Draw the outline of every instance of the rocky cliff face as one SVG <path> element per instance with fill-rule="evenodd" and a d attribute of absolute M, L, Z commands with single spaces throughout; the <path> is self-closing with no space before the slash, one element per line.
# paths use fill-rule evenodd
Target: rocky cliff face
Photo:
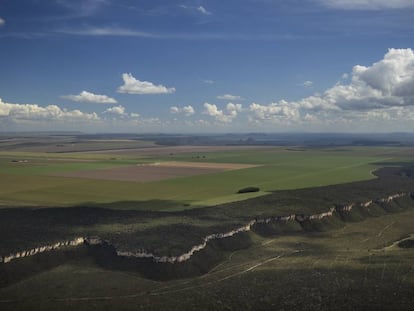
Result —
<path fill-rule="evenodd" d="M 320 220 L 331 217 L 336 213 L 350 213 L 352 209 L 359 206 L 365 208 L 369 208 L 373 203 L 384 204 L 389 203 L 399 198 L 408 196 L 413 197 L 412 193 L 398 193 L 387 197 L 360 203 L 354 203 L 332 207 L 329 211 L 317 214 L 309 215 L 299 215 L 295 214 L 284 216 L 276 216 L 252 220 L 245 225 L 223 233 L 217 233 L 206 236 L 201 244 L 195 245 L 187 252 L 177 256 L 159 256 L 147 251 L 143 249 L 136 251 L 122 251 L 116 250 L 117 256 L 131 258 L 149 258 L 158 263 L 177 263 L 184 262 L 190 259 L 195 253 L 204 249 L 211 240 L 228 238 L 242 232 L 248 232 L 257 225 L 281 222 L 297 222 L 301 223 L 311 221 Z M 98 237 L 78 237 L 71 240 L 58 242 L 54 244 L 46 245 L 0 257 L 0 263 L 6 264 L 15 259 L 31 256 L 44 252 L 58 249 L 62 247 L 73 246 L 77 246 L 82 244 L 91 245 L 110 245 L 108 241 L 103 240 Z"/>
<path fill-rule="evenodd" d="M 117 255 L 126 257 L 145 258 L 152 258 L 156 262 L 164 263 L 168 263 L 183 262 L 191 258 L 194 253 L 201 250 L 205 248 L 210 240 L 217 239 L 221 239 L 225 238 L 230 237 L 241 232 L 251 231 L 251 226 L 256 222 L 253 220 L 246 225 L 224 233 L 220 233 L 212 234 L 207 236 L 203 239 L 203 243 L 194 246 L 187 252 L 179 256 L 157 256 L 151 253 L 149 253 L 144 250 L 140 250 L 137 252 L 127 252 L 117 251 Z"/>
<path fill-rule="evenodd" d="M 71 240 L 61 241 L 51 244 L 41 246 L 37 247 L 27 250 L 25 250 L 4 256 L 0 256 L 0 263 L 8 263 L 16 259 L 32 256 L 41 253 L 59 249 L 60 248 L 70 246 L 77 246 L 82 244 L 86 241 L 84 237 L 78 237 Z"/>

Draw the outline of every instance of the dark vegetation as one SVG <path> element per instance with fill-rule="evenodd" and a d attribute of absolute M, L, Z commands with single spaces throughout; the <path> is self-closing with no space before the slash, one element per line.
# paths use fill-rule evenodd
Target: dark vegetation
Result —
<path fill-rule="evenodd" d="M 16 260 L 6 264 L 0 264 L 0 310 L 26 309 L 59 310 L 121 309 L 178 310 L 196 309 L 202 310 L 412 310 L 414 291 L 412 280 L 413 238 L 405 239 L 393 251 L 383 251 L 382 248 L 413 233 L 410 227 L 390 241 L 382 240 L 381 234 L 386 235 L 394 219 L 390 218 L 383 227 L 374 227 L 372 237 L 349 233 L 346 238 L 337 242 L 337 236 L 351 225 L 363 226 L 371 220 L 380 220 L 391 216 L 410 217 L 414 206 L 413 194 L 387 202 L 375 202 L 367 208 L 355 206 L 351 213 L 335 212 L 333 216 L 317 220 L 261 223 L 254 225 L 251 232 L 244 232 L 228 238 L 210 241 L 204 249 L 195 253 L 191 259 L 180 264 L 156 263 L 150 259 L 125 258 L 117 256 L 115 250 L 136 251 L 142 248 L 157 255 L 179 256 L 193 245 L 201 243 L 206 235 L 231 230 L 254 219 L 295 214 L 311 215 L 329 211 L 331 207 L 377 200 L 398 193 L 414 192 L 414 166 L 398 162 L 404 167 L 386 167 L 374 173 L 379 177 L 373 180 L 308 189 L 281 191 L 257 198 L 210 207 L 164 212 L 151 210 L 151 206 L 176 206 L 178 202 L 162 201 L 118 202 L 103 204 L 86 204 L 65 208 L 0 208 L 0 256 L 30 248 L 82 236 L 97 236 L 109 242 L 105 245 L 69 247 Z M 272 261 L 267 264 L 240 274 L 261 262 L 282 254 L 285 261 Z M 367 237 L 373 241 L 364 248 L 352 250 L 352 243 L 362 243 Z M 46 291 L 25 300 L 20 297 L 36 291 L 38 287 Z M 145 289 L 140 293 L 135 289 L 129 292 L 124 289 L 137 284 Z M 259 249 L 263 244 L 278 239 L 273 248 Z M 80 296 L 81 300 L 58 300 Z M 209 276 L 222 267 L 215 277 Z M 112 299 L 116 294 L 125 298 Z M 100 284 L 106 289 L 99 293 Z M 349 240 L 348 245 L 340 245 Z"/>
<path fill-rule="evenodd" d="M 414 239 L 408 239 L 403 241 L 402 241 L 398 243 L 398 246 L 402 248 L 414 248 Z"/>
<path fill-rule="evenodd" d="M 239 192 L 236 193 L 242 194 L 240 193 L 245 193 L 256 192 L 260 191 L 260 188 L 256 187 L 247 187 L 243 188 L 237 191 Z"/>
<path fill-rule="evenodd" d="M 99 264 L 110 269 L 130 270 L 139 271 L 143 276 L 158 279 L 166 279 L 203 274 L 222 260 L 223 252 L 246 247 L 251 244 L 248 232 L 233 237 L 209 243 L 207 248 L 199 252 L 189 261 L 182 265 L 156 264 L 149 259 L 127 259 L 114 256 L 114 249 L 133 252 L 142 249 L 157 255 L 176 256 L 188 251 L 192 246 L 202 243 L 204 237 L 210 234 L 224 232 L 238 227 L 256 218 L 297 214 L 310 215 L 328 211 L 333 206 L 378 199 L 403 192 L 410 192 L 414 189 L 413 166 L 384 168 L 377 172 L 378 179 L 368 181 L 309 189 L 282 191 L 258 198 L 216 206 L 175 212 L 163 212 L 128 210 L 117 210 L 117 203 L 107 205 L 103 208 L 83 206 L 68 208 L 27 209 L 0 209 L 0 235 L 2 239 L 0 250 L 2 255 L 81 236 L 98 236 L 111 243 L 105 247 L 95 247 L 90 250 Z M 262 236 L 296 234 L 310 232 L 322 232 L 343 226 L 345 221 L 361 221 L 368 217 L 375 217 L 404 210 L 413 206 L 412 197 L 408 196 L 386 203 L 373 204 L 369 209 L 358 207 L 350 213 L 341 213 L 323 219 L 301 222 L 274 223 L 255 225 L 252 230 Z M 50 268 L 48 264 L 38 266 L 32 271 L 37 272 L 41 267 Z M 29 262 L 36 259 L 26 258 L 20 262 Z M 32 258 L 49 257 L 41 254 Z M 8 265 L 6 270 L 0 270 L 0 274 L 7 273 Z M 10 267 L 19 266 L 19 260 Z M 153 221 L 159 225 L 151 225 Z"/>
<path fill-rule="evenodd" d="M 337 133 L 333 134 L 327 133 L 250 133 L 246 134 L 192 135 L 156 134 L 138 135 L 139 139 L 153 141 L 160 145 L 174 146 L 183 145 L 252 145 L 261 146 L 263 145 L 270 146 L 330 146 L 393 146 L 412 145 L 414 142 L 414 136 L 409 133 L 372 134 L 346 134 Z"/>
<path fill-rule="evenodd" d="M 86 246 L 81 246 L 74 248 L 66 248 L 54 251 L 37 254 L 36 256 L 27 257 L 5 264 L 0 264 L 0 288 L 16 283 L 29 277 L 37 274 L 57 267 L 65 263 L 83 258 L 89 254 L 89 251 Z"/>
<path fill-rule="evenodd" d="M 15 260 L 7 264 L 0 263 L 0 310 L 222 310 L 413 310 L 414 291 L 414 240 L 412 236 L 413 196 L 402 197 L 387 203 L 375 202 L 368 209 L 357 205 L 350 212 L 334 213 L 333 217 L 309 221 L 270 222 L 254 225 L 251 232 L 244 232 L 228 238 L 210 241 L 202 251 L 196 252 L 190 260 L 179 264 L 156 263 L 150 259 L 123 258 L 115 255 L 115 249 L 134 252 L 142 248 L 157 255 L 180 255 L 201 242 L 206 235 L 233 229 L 255 219 L 296 214 L 310 215 L 328 211 L 332 207 L 378 199 L 403 192 L 414 192 L 414 167 L 408 163 L 412 157 L 412 150 L 395 150 L 401 155 L 392 162 L 385 160 L 378 166 L 395 166 L 377 170 L 375 180 L 307 189 L 274 192 L 262 197 L 210 207 L 183 210 L 182 206 L 192 207 L 186 202 L 154 200 L 140 201 L 124 201 L 101 204 L 87 203 L 65 208 L 20 208 L 15 206 L 0 209 L 0 256 L 19 251 L 81 236 L 97 236 L 109 242 L 105 245 L 68 247 Z M 63 133 L 33 138 L 33 133 L 16 135 L 22 139 L 14 140 L 16 134 L 1 133 L 0 150 L 42 151 L 49 152 L 51 144 L 57 153 L 92 150 L 130 149 L 155 142 L 160 145 L 273 145 L 282 146 L 289 151 L 321 150 L 334 153 L 345 150 L 354 143 L 363 146 L 414 146 L 413 134 L 282 134 L 255 133 L 236 135 L 156 135 L 110 134 L 86 135 L 79 133 Z M 111 144 L 91 141 L 102 139 L 131 140 Z M 201 153 L 193 156 L 196 160 L 214 159 L 208 154 Z M 283 257 L 253 269 L 257 264 L 280 255 Z M 27 157 L 12 157 L 15 167 Z M 399 246 L 387 249 L 390 244 Z M 170 207 L 177 211 L 167 211 Z"/>
<path fill-rule="evenodd" d="M 117 248 L 134 249 L 147 247 L 155 253 L 165 255 L 165 251 L 175 255 L 200 241 L 205 235 L 225 231 L 246 223 L 255 218 L 301 214 L 309 215 L 328 211 L 333 206 L 378 199 L 401 192 L 411 192 L 414 188 L 414 179 L 408 176 L 414 172 L 414 167 L 394 168 L 382 168 L 375 173 L 380 177 L 373 180 L 318 188 L 282 191 L 278 191 L 272 194 L 243 201 L 224 204 L 218 206 L 171 212 L 163 212 L 132 210 L 133 206 L 143 204 L 150 207 L 152 202 L 124 202 L 105 204 L 100 207 L 88 205 L 69 208 L 22 209 L 16 208 L 0 208 L 0 235 L 2 239 L 0 250 L 1 255 L 33 247 L 79 236 L 91 236 L 98 235 L 114 243 Z M 375 205 L 369 211 L 369 215 L 366 209 L 355 210 L 352 216 L 341 216 L 345 221 L 361 220 L 368 216 L 376 216 L 401 209 L 394 202 L 383 208 Z M 115 227 L 118 223 L 120 227 L 103 233 L 99 226 Z M 153 220 L 157 220 L 158 225 L 150 225 Z M 124 206 L 131 206 L 129 210 Z"/>
<path fill-rule="evenodd" d="M 143 277 L 160 281 L 165 281 L 180 278 L 184 278 L 200 276 L 208 272 L 215 266 L 224 260 L 226 256 L 229 252 L 246 248 L 252 245 L 249 233 L 242 233 L 235 236 L 220 240 L 213 240 L 201 251 L 197 252 L 187 261 L 180 263 L 157 263 L 149 258 L 144 258 L 140 259 L 117 256 L 114 247 L 109 245 L 91 247 L 90 252 L 97 264 L 109 270 L 132 271 L 137 272 Z"/>
<path fill-rule="evenodd" d="M 118 140 L 143 141 L 154 142 L 159 145 L 172 146 L 181 146 L 185 145 L 196 146 L 204 145 L 205 146 L 247 145 L 256 146 L 313 146 L 318 147 L 323 146 L 327 147 L 338 146 L 414 146 L 414 135 L 409 133 L 371 134 L 319 133 L 263 133 L 200 135 L 170 134 L 129 134 L 125 133 L 119 134 L 104 133 L 100 134 L 87 134 L 76 132 L 48 133 L 12 133 L 2 132 L 0 138 L 6 143 L 0 144 L 0 150 L 12 150 L 18 148 L 40 148 L 48 146 L 52 143 L 56 148 L 55 152 L 63 152 L 74 151 L 73 146 L 79 147 L 85 150 L 93 150 L 102 149 L 103 147 L 96 148 L 96 146 L 82 146 L 90 140 Z M 127 149 L 137 147 L 132 142 L 119 147 Z M 104 147 L 108 150 L 113 147 Z M 17 137 L 18 141 L 14 141 Z"/>

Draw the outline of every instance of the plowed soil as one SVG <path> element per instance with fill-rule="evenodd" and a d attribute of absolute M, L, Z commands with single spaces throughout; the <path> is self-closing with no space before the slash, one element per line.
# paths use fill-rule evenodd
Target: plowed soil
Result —
<path fill-rule="evenodd" d="M 186 162 L 163 162 L 146 165 L 139 165 L 107 169 L 91 170 L 78 171 L 59 174 L 54 174 L 54 176 L 92 179 L 141 182 L 148 182 L 190 176 L 205 174 L 209 174 L 224 171 L 254 167 L 254 165 L 227 163 L 208 163 Z"/>

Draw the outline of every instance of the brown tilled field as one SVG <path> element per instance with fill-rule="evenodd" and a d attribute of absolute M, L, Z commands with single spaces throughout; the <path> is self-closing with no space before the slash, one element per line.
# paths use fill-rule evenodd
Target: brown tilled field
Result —
<path fill-rule="evenodd" d="M 144 146 L 137 148 L 120 148 L 108 150 L 104 150 L 88 151 L 87 153 L 119 154 L 126 155 L 160 156 L 182 154 L 196 154 L 212 152 L 236 151 L 243 150 L 262 150 L 274 148 L 269 146 Z"/>
<path fill-rule="evenodd" d="M 109 169 L 91 170 L 80 171 L 58 174 L 54 174 L 53 176 L 80 178 L 104 180 L 126 181 L 137 182 L 148 182 L 190 176 L 213 173 L 229 170 L 241 169 L 253 167 L 255 165 L 251 165 L 228 163 L 214 163 L 180 162 L 164 162 L 160 163 L 157 163 L 145 165 L 141 165 L 113 168 Z"/>
<path fill-rule="evenodd" d="M 257 165 L 246 164 L 232 163 L 224 163 L 202 162 L 195 162 L 175 161 L 169 161 L 165 162 L 162 162 L 150 164 L 147 165 L 154 166 L 166 167 L 189 168 L 199 168 L 214 169 L 229 170 L 233 170 L 249 168 L 256 167 Z"/>

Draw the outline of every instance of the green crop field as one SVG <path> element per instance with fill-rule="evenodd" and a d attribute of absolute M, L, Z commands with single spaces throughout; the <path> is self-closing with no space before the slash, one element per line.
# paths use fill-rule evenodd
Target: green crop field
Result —
<path fill-rule="evenodd" d="M 218 204 L 258 196 L 274 190 L 293 189 L 343 183 L 374 178 L 371 173 L 376 167 L 378 162 L 403 160 L 406 158 L 400 155 L 403 148 L 361 148 L 339 149 L 308 149 L 300 151 L 277 148 L 258 150 L 254 150 L 202 153 L 203 157 L 193 153 L 169 156 L 134 156 L 123 154 L 51 153 L 0 152 L 0 201 L 5 205 L 23 204 L 48 206 L 82 204 L 87 202 L 104 203 L 127 201 L 141 201 L 162 200 L 178 202 L 173 208 L 185 208 L 191 206 L 201 206 Z M 255 164 L 258 167 L 188 177 L 184 177 L 145 183 L 61 177 L 55 174 L 68 172 L 105 169 L 138 164 L 172 160 L 181 161 Z M 247 186 L 255 186 L 261 188 L 259 193 L 236 195 L 237 190 Z M 154 205 L 154 209 L 163 209 L 166 207 Z M 28 161 L 20 164 L 11 161 Z"/>

